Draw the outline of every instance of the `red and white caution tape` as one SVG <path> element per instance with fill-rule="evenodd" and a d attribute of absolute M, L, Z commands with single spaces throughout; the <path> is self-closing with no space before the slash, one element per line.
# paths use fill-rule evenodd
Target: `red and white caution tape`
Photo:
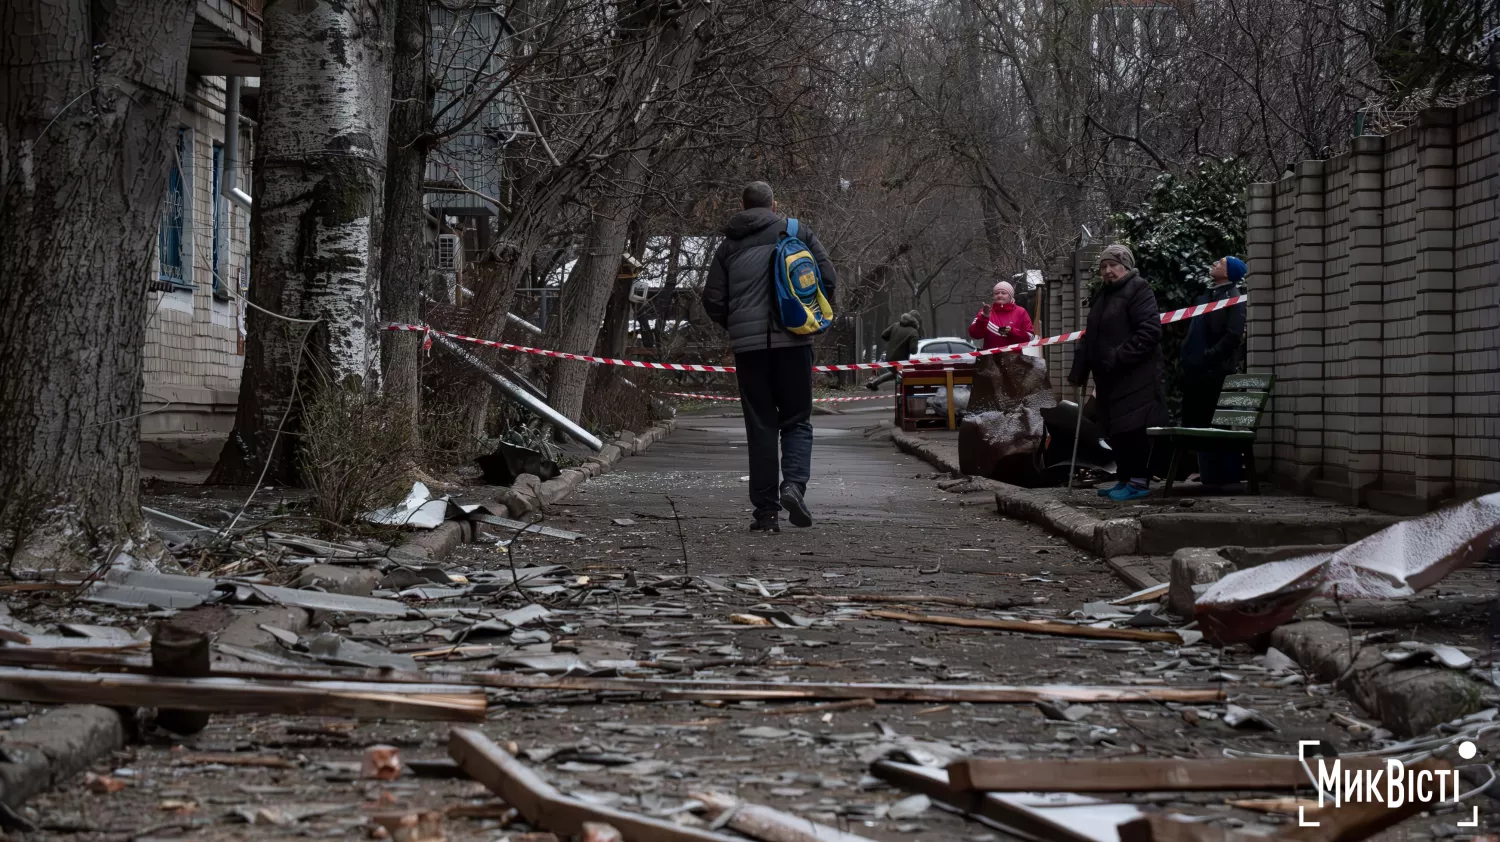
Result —
<path fill-rule="evenodd" d="M 665 392 L 658 392 L 656 394 L 694 399 L 730 401 L 740 401 L 739 396 L 731 396 L 695 393 Z M 889 394 L 883 395 L 878 395 L 822 398 L 814 397 L 813 402 L 843 402 L 884 399 L 891 400 L 895 397 Z"/>
<path fill-rule="evenodd" d="M 626 359 L 606 358 L 517 345 L 441 331 L 426 325 L 393 323 L 384 325 L 386 330 L 424 333 L 424 345 L 430 342 L 431 334 L 493 348 L 569 360 L 637 368 L 685 372 L 734 373 L 736 367 L 698 364 L 660 363 Z M 914 359 L 865 363 L 818 365 L 812 369 L 820 372 L 870 370 L 889 368 L 904 368 L 971 359 L 998 353 L 1015 352 L 1027 347 L 1045 346 L 1075 341 L 1086 333 L 1080 330 L 1050 337 L 1038 338 L 997 348 L 958 354 L 924 356 Z M 1193 306 L 1161 314 L 1160 319 L 1163 324 L 1181 321 L 1241 303 L 1248 303 L 1250 297 L 1243 295 L 1205 304 Z"/>

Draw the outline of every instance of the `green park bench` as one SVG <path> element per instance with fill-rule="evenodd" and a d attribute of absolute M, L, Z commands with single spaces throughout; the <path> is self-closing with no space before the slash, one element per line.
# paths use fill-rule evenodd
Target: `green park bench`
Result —
<path fill-rule="evenodd" d="M 1237 452 L 1243 456 L 1249 491 L 1255 495 L 1260 493 L 1254 457 L 1254 444 L 1261 414 L 1268 400 L 1276 376 L 1270 374 L 1239 374 L 1226 377 L 1210 427 L 1202 428 L 1176 427 L 1148 427 L 1148 435 L 1164 440 L 1173 450 L 1163 495 L 1170 495 L 1177 471 L 1180 456 L 1185 452 Z"/>

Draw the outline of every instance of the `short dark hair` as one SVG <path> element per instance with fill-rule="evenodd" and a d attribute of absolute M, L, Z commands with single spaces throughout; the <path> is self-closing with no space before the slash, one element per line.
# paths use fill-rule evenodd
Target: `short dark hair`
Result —
<path fill-rule="evenodd" d="M 771 208 L 774 203 L 774 198 L 772 188 L 766 181 L 755 181 L 746 185 L 742 192 L 742 205 L 743 209 L 762 208 Z"/>

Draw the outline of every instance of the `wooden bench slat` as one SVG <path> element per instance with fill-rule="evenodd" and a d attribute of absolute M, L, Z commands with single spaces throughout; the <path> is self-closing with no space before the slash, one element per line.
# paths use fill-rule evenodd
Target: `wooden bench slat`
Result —
<path fill-rule="evenodd" d="M 1147 429 L 1148 435 L 1153 436 L 1164 436 L 1190 438 L 1212 438 L 1253 440 L 1256 432 L 1249 430 L 1231 430 L 1219 428 L 1158 427 Z"/>
<path fill-rule="evenodd" d="M 1219 409 L 1215 411 L 1211 423 L 1216 427 L 1237 427 L 1254 428 L 1257 424 L 1260 412 L 1256 411 L 1234 410 Z"/>
<path fill-rule="evenodd" d="M 1249 390 L 1269 392 L 1274 384 L 1275 376 L 1268 374 L 1253 374 L 1238 374 L 1226 376 L 1222 389 L 1227 390 Z"/>
<path fill-rule="evenodd" d="M 1264 392 L 1221 392 L 1217 409 L 1244 409 L 1258 411 L 1262 409 L 1266 400 L 1268 393 Z"/>

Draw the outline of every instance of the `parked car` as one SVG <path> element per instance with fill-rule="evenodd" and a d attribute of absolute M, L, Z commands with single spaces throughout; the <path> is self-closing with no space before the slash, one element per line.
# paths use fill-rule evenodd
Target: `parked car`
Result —
<path fill-rule="evenodd" d="M 916 358 L 955 354 L 972 353 L 975 349 L 974 345 L 967 339 L 959 337 L 937 337 L 919 340 L 917 351 L 911 357 Z"/>

